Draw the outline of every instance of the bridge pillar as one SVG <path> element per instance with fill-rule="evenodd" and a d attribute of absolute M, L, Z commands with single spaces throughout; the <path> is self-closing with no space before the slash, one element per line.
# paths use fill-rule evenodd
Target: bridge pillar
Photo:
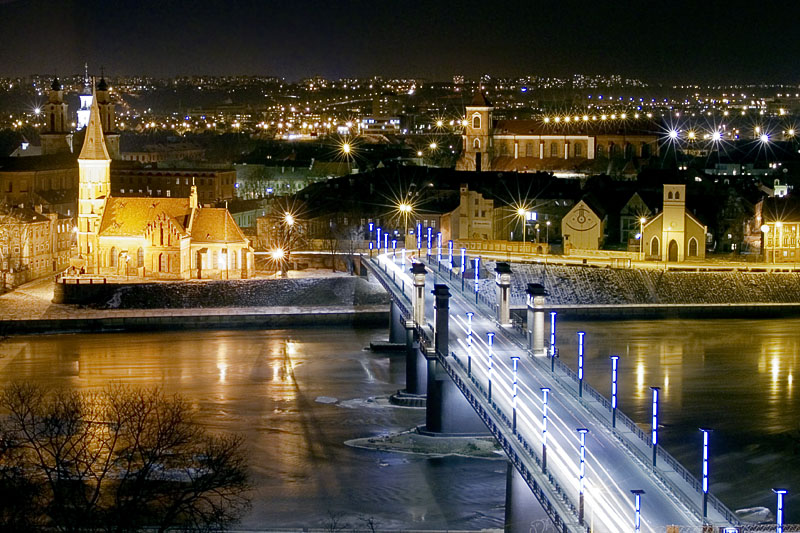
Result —
<path fill-rule="evenodd" d="M 541 284 L 533 283 L 529 283 L 527 290 L 527 323 L 529 347 L 534 356 L 546 356 L 544 324 L 545 306 L 547 293 Z"/>
<path fill-rule="evenodd" d="M 415 336 L 415 323 L 410 320 L 405 322 L 406 350 L 406 393 L 412 395 L 424 396 L 427 391 L 427 361 L 420 349 L 420 345 Z"/>
<path fill-rule="evenodd" d="M 427 271 L 423 263 L 416 262 L 412 264 L 411 271 L 414 282 L 414 294 L 412 299 L 413 313 L 413 320 L 417 326 L 422 327 L 426 326 L 425 315 L 425 298 L 424 294 L 425 278 Z"/>
<path fill-rule="evenodd" d="M 390 313 L 389 336 L 389 342 L 395 344 L 404 342 L 405 338 L 404 331 L 404 321 L 400 309 L 393 300 L 390 304 Z"/>
<path fill-rule="evenodd" d="M 511 271 L 509 264 L 504 262 L 498 262 L 495 269 L 496 275 L 496 282 L 497 320 L 502 327 L 507 327 L 511 325 L 510 312 L 510 297 Z"/>
<path fill-rule="evenodd" d="M 506 484 L 505 511 L 505 518 L 504 531 L 512 533 L 557 533 L 557 530 L 519 472 L 512 463 L 508 461 Z"/>
<path fill-rule="evenodd" d="M 434 347 L 429 347 L 426 353 L 427 363 L 427 395 L 425 432 L 446 435 L 487 435 L 488 431 L 469 403 L 444 369 L 437 361 L 436 356 L 437 351 L 443 357 L 449 357 L 449 303 L 450 293 L 446 285 L 436 284 L 432 292 L 435 297 L 434 338 Z"/>

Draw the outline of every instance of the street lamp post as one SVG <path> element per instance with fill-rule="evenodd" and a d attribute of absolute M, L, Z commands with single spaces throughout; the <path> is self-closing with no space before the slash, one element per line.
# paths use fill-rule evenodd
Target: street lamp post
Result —
<path fill-rule="evenodd" d="M 479 290 L 479 268 L 480 258 L 479 256 L 475 258 L 475 271 L 474 275 L 475 279 L 475 286 L 476 306 L 478 302 Z"/>
<path fill-rule="evenodd" d="M 468 329 L 467 350 L 468 364 L 467 368 L 468 372 L 468 377 L 471 377 L 471 362 L 472 348 L 473 338 L 472 319 L 475 313 L 471 312 L 467 312 L 466 315 L 468 319 Z"/>
<path fill-rule="evenodd" d="M 542 387 L 541 389 L 543 402 L 542 411 L 542 469 L 543 473 L 547 473 L 547 423 L 548 419 L 547 415 L 548 407 L 548 396 L 551 389 L 547 387 Z"/>
<path fill-rule="evenodd" d="M 465 278 L 466 266 L 466 248 L 462 247 L 461 250 L 461 260 L 460 264 L 461 276 L 461 284 L 462 294 L 464 291 Z"/>
<path fill-rule="evenodd" d="M 643 227 L 646 220 L 645 216 L 639 219 L 640 225 L 640 236 L 639 241 L 640 249 L 639 251 L 640 261 L 644 261 L 644 240 Z"/>
<path fill-rule="evenodd" d="M 612 418 L 612 428 L 615 428 L 616 424 L 617 398 L 617 386 L 618 368 L 618 364 L 619 356 L 611 356 L 612 366 L 611 400 Z"/>
<path fill-rule="evenodd" d="M 579 522 L 582 526 L 584 522 L 584 500 L 585 478 L 585 443 L 586 434 L 589 430 L 585 428 L 578 428 L 577 431 L 580 438 L 580 455 L 579 478 Z"/>
<path fill-rule="evenodd" d="M 579 397 L 582 397 L 584 370 L 583 372 L 584 360 L 584 344 L 585 332 L 580 331 L 576 334 L 578 334 L 578 387 Z"/>
<path fill-rule="evenodd" d="M 442 233 L 438 231 L 437 236 L 437 267 L 440 262 L 441 264 L 442 254 Z"/>
<path fill-rule="evenodd" d="M 658 429 L 658 395 L 660 388 L 658 387 L 650 387 L 652 391 L 652 438 L 651 442 L 652 446 L 652 457 L 653 467 L 655 467 L 657 462 Z"/>
<path fill-rule="evenodd" d="M 384 232 L 384 255 L 387 255 L 388 253 L 388 232 Z"/>
<path fill-rule="evenodd" d="M 772 488 L 773 492 L 777 495 L 776 524 L 776 533 L 783 533 L 784 511 L 784 504 L 783 506 L 784 496 L 789 492 L 785 489 L 777 488 Z"/>
<path fill-rule="evenodd" d="M 380 253 L 381 241 L 381 236 L 382 230 L 379 226 L 377 229 L 376 244 L 376 248 L 378 251 L 378 253 Z"/>
<path fill-rule="evenodd" d="M 492 398 L 492 384 L 493 362 L 493 339 L 495 334 L 494 332 L 487 333 L 488 341 L 488 399 L 491 404 Z"/>
<path fill-rule="evenodd" d="M 703 503 L 703 515 L 704 523 L 707 516 L 708 497 L 709 487 L 709 433 L 713 430 L 705 428 L 698 428 L 703 434 L 702 470 L 702 481 Z"/>
<path fill-rule="evenodd" d="M 546 221 L 546 238 L 548 245 L 549 243 L 549 229 L 551 225 L 551 221 L 547 220 L 549 221 Z"/>
<path fill-rule="evenodd" d="M 432 228 L 428 226 L 427 231 L 427 256 L 428 260 L 430 260 L 432 244 Z"/>
<path fill-rule="evenodd" d="M 422 236 L 421 227 L 421 223 L 419 222 L 418 221 L 417 226 L 416 238 L 418 253 L 418 258 L 420 254 L 421 256 Z"/>
<path fill-rule="evenodd" d="M 631 492 L 634 496 L 634 510 L 635 514 L 634 521 L 634 529 L 635 533 L 640 533 L 641 529 L 641 497 L 646 491 L 639 489 L 631 490 Z"/>
<path fill-rule="evenodd" d="M 517 209 L 517 215 L 520 216 L 522 225 L 522 242 L 526 242 L 526 228 L 527 222 L 526 218 L 527 216 L 527 212 L 525 208 L 521 207 Z"/>
<path fill-rule="evenodd" d="M 551 372 L 555 371 L 554 370 L 555 351 L 556 337 L 556 318 L 557 314 L 556 311 L 550 311 L 550 348 L 551 368 Z"/>
<path fill-rule="evenodd" d="M 513 412 L 512 417 L 512 431 L 516 434 L 517 426 L 517 390 L 518 384 L 517 379 L 518 365 L 520 358 L 519 356 L 512 356 L 511 358 L 513 365 L 513 373 L 512 396 L 512 408 Z"/>

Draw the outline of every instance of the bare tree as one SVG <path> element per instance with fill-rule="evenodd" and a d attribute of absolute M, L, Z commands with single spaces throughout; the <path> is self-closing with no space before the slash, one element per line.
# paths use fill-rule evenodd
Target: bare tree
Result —
<path fill-rule="evenodd" d="M 116 385 L 99 392 L 47 391 L 31 384 L 12 384 L 0 394 L 0 408 L 9 413 L 0 426 L 0 492 L 18 486 L 22 487 L 32 496 L 25 520 L 63 531 L 73 531 L 91 528 L 118 531 L 133 531 L 152 526 L 161 531 L 176 527 L 191 530 L 220 529 L 236 521 L 249 506 L 247 467 L 240 436 L 212 436 L 194 422 L 189 404 L 178 396 L 167 396 L 157 389 L 136 389 Z M 9 523 L 18 520 L 1 501 L 3 516 Z"/>

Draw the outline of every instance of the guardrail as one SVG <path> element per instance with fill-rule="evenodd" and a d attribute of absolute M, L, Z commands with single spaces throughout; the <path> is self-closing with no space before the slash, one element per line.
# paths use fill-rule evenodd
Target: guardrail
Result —
<path fill-rule="evenodd" d="M 682 503 L 692 509 L 699 509 L 698 501 L 702 494 L 702 483 L 661 446 L 656 453 L 662 464 L 666 464 L 696 492 L 699 498 L 691 499 L 666 474 L 656 467 L 652 467 L 652 473 L 671 490 Z M 563 384 L 559 371 L 577 391 L 578 384 L 578 374 L 557 358 L 549 363 L 540 358 L 532 358 L 545 370 L 550 373 L 548 366 L 553 365 L 555 378 Z M 651 461 L 651 456 L 645 453 L 633 443 L 628 441 L 625 435 L 613 429 L 605 418 L 594 413 L 595 417 L 606 425 L 613 433 L 621 444 L 646 465 Z M 635 422 L 618 409 L 616 419 L 647 447 L 651 449 L 650 435 L 641 430 Z M 728 522 L 735 525 L 742 525 L 736 515 L 717 498 L 709 493 L 708 501 L 710 507 L 716 510 Z M 525 341 L 527 332 L 520 321 L 519 326 L 508 329 L 499 327 L 498 331 L 503 337 L 517 345 L 523 351 L 528 352 L 528 346 L 517 337 L 508 334 L 512 332 L 518 333 Z M 611 402 L 584 381 L 583 388 L 585 394 L 610 413 Z M 497 304 L 484 294 L 478 292 L 475 298 L 491 313 L 490 317 L 495 321 Z M 593 407 L 584 400 L 584 404 L 591 413 Z M 452 284 L 452 280 L 445 279 L 445 282 Z M 466 288 L 464 294 L 466 298 Z"/>

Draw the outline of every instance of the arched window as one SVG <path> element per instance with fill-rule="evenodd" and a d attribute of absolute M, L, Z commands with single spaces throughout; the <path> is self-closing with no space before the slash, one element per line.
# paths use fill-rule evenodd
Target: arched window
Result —
<path fill-rule="evenodd" d="M 651 241 L 650 250 L 650 255 L 653 257 L 657 257 L 660 255 L 659 244 L 659 240 L 657 237 L 653 237 Z"/>
<path fill-rule="evenodd" d="M 160 253 L 158 257 L 158 271 L 161 272 L 166 272 L 168 271 L 167 266 L 167 254 L 163 253 Z"/>
<path fill-rule="evenodd" d="M 669 192 L 668 193 L 668 199 L 671 200 L 673 199 L 673 192 L 671 191 Z"/>
<path fill-rule="evenodd" d="M 559 149 L 558 143 L 554 142 L 553 141 L 550 145 L 550 156 L 553 157 L 558 157 L 559 153 L 558 152 L 558 147 Z"/>
<path fill-rule="evenodd" d="M 680 199 L 680 192 L 676 191 L 675 194 L 675 198 L 676 200 Z"/>
<path fill-rule="evenodd" d="M 108 263 L 110 267 L 116 267 L 117 265 L 117 251 L 116 247 L 112 247 L 109 252 L 109 261 Z"/>
<path fill-rule="evenodd" d="M 144 265 L 144 251 L 142 247 L 140 247 L 137 251 L 137 267 L 143 267 Z"/>
<path fill-rule="evenodd" d="M 163 246 L 164 244 L 164 230 L 163 225 L 164 224 L 160 225 L 160 245 Z"/>
<path fill-rule="evenodd" d="M 480 129 L 481 127 L 481 119 L 480 115 L 476 114 L 473 117 L 472 121 L 472 125 L 473 129 Z"/>
<path fill-rule="evenodd" d="M 55 115 L 56 114 L 52 113 L 50 115 L 50 131 L 53 132 L 55 131 Z"/>
<path fill-rule="evenodd" d="M 698 255 L 698 244 L 697 240 L 693 237 L 689 240 L 688 253 L 689 257 L 697 257 Z"/>
<path fill-rule="evenodd" d="M 526 142 L 526 157 L 533 157 L 533 144 L 532 142 L 528 142 L 527 144 Z"/>
<path fill-rule="evenodd" d="M 633 158 L 633 147 L 630 143 L 626 143 L 625 145 L 624 152 L 625 159 L 629 159 L 628 160 Z"/>
<path fill-rule="evenodd" d="M 576 142 L 574 145 L 574 156 L 577 157 L 583 157 L 583 144 L 580 142 Z"/>
<path fill-rule="evenodd" d="M 476 139 L 478 138 L 474 139 L 473 146 L 474 149 L 478 150 L 481 148 L 481 144 L 480 139 Z"/>

